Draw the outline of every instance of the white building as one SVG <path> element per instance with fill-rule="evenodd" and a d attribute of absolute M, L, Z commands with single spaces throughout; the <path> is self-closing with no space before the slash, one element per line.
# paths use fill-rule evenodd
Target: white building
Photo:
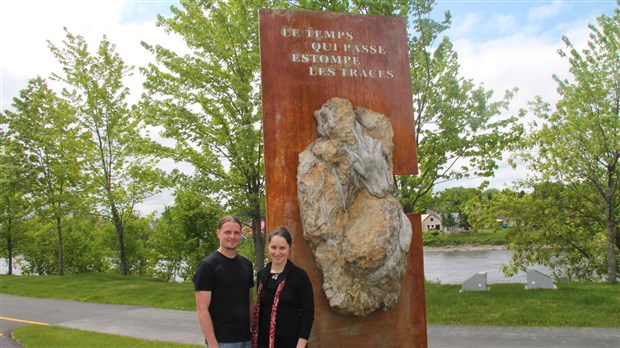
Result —
<path fill-rule="evenodd" d="M 431 212 L 427 214 L 421 214 L 422 226 L 422 230 L 423 232 L 433 230 L 443 230 L 443 222 L 440 214 L 433 212 Z"/>

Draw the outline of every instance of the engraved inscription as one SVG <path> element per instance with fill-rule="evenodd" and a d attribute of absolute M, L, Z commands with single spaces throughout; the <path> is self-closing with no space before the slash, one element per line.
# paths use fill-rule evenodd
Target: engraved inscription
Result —
<path fill-rule="evenodd" d="M 309 50 L 305 52 L 290 52 L 290 63 L 307 65 L 307 71 L 309 76 L 382 79 L 392 79 L 396 77 L 393 70 L 384 67 L 378 68 L 373 66 L 365 57 L 382 56 L 389 55 L 384 45 L 374 43 L 356 42 L 354 32 L 308 28 L 292 28 L 284 26 L 280 29 L 281 38 L 308 40 L 308 44 L 304 46 Z"/>

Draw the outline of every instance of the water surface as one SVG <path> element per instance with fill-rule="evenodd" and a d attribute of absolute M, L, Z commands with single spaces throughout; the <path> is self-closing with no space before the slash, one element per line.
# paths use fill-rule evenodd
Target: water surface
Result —
<path fill-rule="evenodd" d="M 425 278 L 430 281 L 439 281 L 443 284 L 460 284 L 472 276 L 480 272 L 487 272 L 487 284 L 498 283 L 527 283 L 526 272 L 520 272 L 512 277 L 506 277 L 501 270 L 501 265 L 504 264 L 508 265 L 511 259 L 512 251 L 508 250 L 488 250 L 486 251 L 425 251 L 424 256 L 424 266 Z M 543 266 L 534 266 L 529 269 L 535 269 L 547 275 L 551 275 L 551 270 Z"/>

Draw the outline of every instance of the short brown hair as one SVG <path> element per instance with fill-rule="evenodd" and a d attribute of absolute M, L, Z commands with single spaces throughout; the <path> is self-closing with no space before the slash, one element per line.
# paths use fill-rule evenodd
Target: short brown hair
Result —
<path fill-rule="evenodd" d="M 232 215 L 225 215 L 227 216 L 223 216 L 220 220 L 217 229 L 221 229 L 222 226 L 226 223 L 230 222 L 238 224 L 241 228 L 243 227 L 241 222 L 236 216 Z"/>

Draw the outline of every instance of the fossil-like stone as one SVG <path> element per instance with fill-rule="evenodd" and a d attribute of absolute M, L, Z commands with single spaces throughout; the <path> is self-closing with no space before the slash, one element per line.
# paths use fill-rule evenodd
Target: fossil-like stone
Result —
<path fill-rule="evenodd" d="M 398 300 L 401 282 L 406 270 L 406 257 L 411 241 L 411 224 L 394 196 L 395 186 L 392 170 L 393 131 L 389 119 L 383 115 L 360 107 L 353 107 L 348 100 L 333 97 L 315 112 L 319 137 L 299 155 L 298 174 L 298 199 L 303 229 L 303 235 L 313 252 L 317 264 L 323 275 L 323 289 L 332 309 L 342 314 L 364 316 L 378 309 L 389 310 Z"/>

